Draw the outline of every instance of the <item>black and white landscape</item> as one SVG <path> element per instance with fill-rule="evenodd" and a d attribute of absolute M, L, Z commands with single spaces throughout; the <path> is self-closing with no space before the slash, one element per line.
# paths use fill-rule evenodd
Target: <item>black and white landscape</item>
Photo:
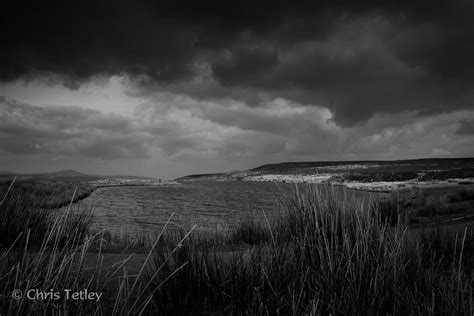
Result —
<path fill-rule="evenodd" d="M 83 1 L 17 2 L 1 10 L 0 89 L 0 315 L 45 314 L 72 315 L 209 315 L 348 315 L 473 314 L 474 201 L 474 2 L 465 0 L 443 1 L 174 1 Z"/>

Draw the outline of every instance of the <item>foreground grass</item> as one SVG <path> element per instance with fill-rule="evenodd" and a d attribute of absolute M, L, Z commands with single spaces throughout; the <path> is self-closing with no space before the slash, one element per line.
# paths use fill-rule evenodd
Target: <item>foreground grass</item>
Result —
<path fill-rule="evenodd" d="M 102 264 L 103 257 L 100 250 L 96 257 L 96 264 L 92 266 L 85 264 L 92 245 L 104 236 L 82 234 L 76 227 L 71 230 L 70 213 L 67 211 L 51 223 L 39 249 L 30 247 L 31 236 L 28 228 L 24 234 L 20 234 L 10 248 L 0 254 L 0 315 L 141 315 L 154 314 L 150 306 L 151 294 L 161 286 L 150 288 L 151 281 L 156 278 L 150 275 L 148 281 L 144 277 L 145 269 L 149 262 L 156 243 L 151 247 L 145 259 L 141 263 L 138 273 L 130 275 L 125 267 L 131 256 L 110 266 L 106 266 Z M 79 292 L 85 290 L 101 295 L 94 299 L 72 299 L 68 298 L 65 291 L 72 292 Z M 16 247 L 16 243 L 21 242 L 23 249 Z M 177 271 L 172 271 L 164 280 L 172 276 Z M 34 294 L 27 294 L 32 290 Z"/>
<path fill-rule="evenodd" d="M 426 234 L 417 239 L 408 238 L 406 225 L 401 221 L 395 228 L 385 219 L 369 209 L 364 209 L 361 203 L 351 196 L 332 190 L 310 188 L 286 198 L 286 211 L 281 220 L 271 225 L 271 242 L 241 253 L 204 252 L 195 250 L 191 244 L 185 244 L 169 258 L 168 254 L 156 253 L 154 266 L 165 275 L 184 264 L 183 268 L 154 294 L 154 304 L 161 313 L 177 315 L 223 314 L 266 315 L 353 315 L 472 314 L 472 277 L 467 266 L 471 255 L 472 233 L 462 235 Z M 257 236 L 261 235 L 260 227 L 256 232 Z"/>
<path fill-rule="evenodd" d="M 25 207 L 12 196 L 0 206 L 1 234 L 6 249 L 0 256 L 0 315 L 48 314 L 65 315 L 122 315 L 145 314 L 180 315 L 351 315 L 470 314 L 474 313 L 472 291 L 472 257 L 474 253 L 474 234 L 470 229 L 458 234 L 434 230 L 424 231 L 417 235 L 408 234 L 408 223 L 401 207 L 394 211 L 378 204 L 368 208 L 349 191 L 321 187 L 305 186 L 282 198 L 282 209 L 280 218 L 262 223 L 246 220 L 236 224 L 230 231 L 203 234 L 198 231 L 169 231 L 164 228 L 151 240 L 137 240 L 91 233 L 87 216 L 80 221 L 68 209 L 60 217 L 45 217 L 44 213 L 35 213 L 35 208 Z M 148 249 L 136 275 L 129 275 L 125 268 L 126 259 L 111 268 L 106 268 L 100 263 L 101 252 L 107 243 L 126 248 L 134 244 Z M 43 291 L 68 289 L 100 292 L 105 294 L 100 301 L 71 301 L 64 298 L 46 300 L 10 299 L 14 289 L 25 291 L 33 288 Z M 97 252 L 97 263 L 93 268 L 84 264 L 86 255 L 92 251 Z M 33 223 L 42 224 L 35 230 Z"/>
<path fill-rule="evenodd" d="M 151 251 L 141 264 L 138 274 L 129 275 L 125 267 L 130 257 L 107 267 L 102 264 L 103 257 L 101 251 L 105 239 L 103 234 L 91 234 L 90 225 L 90 213 L 75 213 L 71 211 L 73 195 L 69 207 L 62 213 L 53 215 L 44 210 L 35 208 L 35 202 L 9 192 L 11 195 L 2 200 L 0 207 L 0 223 L 2 223 L 0 236 L 5 244 L 0 252 L 0 315 L 129 315 L 142 314 L 149 311 L 150 294 L 149 283 L 144 282 L 144 270 L 151 257 Z M 85 290 L 100 294 L 99 300 L 68 299 L 65 291 L 77 292 Z M 96 256 L 96 264 L 92 266 L 85 263 L 93 245 L 98 246 L 98 252 Z M 28 296 L 29 291 L 33 291 L 32 298 Z M 155 243 L 149 249 L 156 247 Z M 163 233 L 163 229 L 157 238 Z"/>

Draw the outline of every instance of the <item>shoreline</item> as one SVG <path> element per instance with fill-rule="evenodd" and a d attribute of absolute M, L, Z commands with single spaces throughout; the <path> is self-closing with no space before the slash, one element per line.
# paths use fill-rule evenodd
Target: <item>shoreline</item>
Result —
<path fill-rule="evenodd" d="M 168 181 L 158 184 L 148 184 L 130 183 L 100 184 L 98 185 L 90 182 L 86 182 L 80 183 L 75 187 L 84 187 L 88 190 L 79 195 L 74 196 L 72 200 L 72 204 L 75 204 L 91 196 L 93 192 L 97 190 L 102 188 L 115 187 L 157 187 L 171 185 L 179 185 L 180 183 L 173 181 Z M 71 203 L 71 199 L 67 199 L 57 204 L 51 205 L 45 205 L 41 207 L 44 209 L 57 209 L 61 208 L 66 207 Z"/>
<path fill-rule="evenodd" d="M 226 177 L 212 178 L 190 179 L 182 179 L 183 182 L 206 181 L 232 181 L 255 182 L 265 182 L 286 183 L 299 184 L 297 183 L 310 184 L 314 184 L 336 186 L 342 186 L 348 189 L 353 190 L 378 193 L 389 193 L 401 189 L 421 188 L 442 187 L 455 187 L 470 186 L 474 185 L 474 178 L 449 178 L 445 180 L 433 180 L 421 181 L 417 179 L 412 179 L 404 181 L 366 181 L 368 182 L 346 180 L 341 177 L 341 174 L 321 174 L 309 175 L 287 174 L 266 174 L 264 175 L 255 175 L 240 177 Z M 332 180 L 334 178 L 337 180 Z"/>

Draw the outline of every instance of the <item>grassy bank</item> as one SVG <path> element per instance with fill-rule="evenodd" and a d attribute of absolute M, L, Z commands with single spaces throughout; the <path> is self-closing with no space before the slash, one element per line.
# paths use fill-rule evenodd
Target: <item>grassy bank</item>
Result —
<path fill-rule="evenodd" d="M 27 181 L 16 181 L 10 189 L 10 187 L 11 182 L 0 183 L 0 198 L 6 195 L 8 190 L 11 190 L 8 196 L 14 196 L 15 198 L 23 200 L 24 204 L 37 208 L 50 209 L 62 207 L 68 205 L 72 199 L 74 203 L 89 196 L 94 191 L 94 187 L 86 183 L 76 183 L 57 181 Z"/>
<path fill-rule="evenodd" d="M 78 216 L 67 210 L 58 217 L 49 217 L 30 206 L 14 194 L 8 196 L 0 207 L 1 232 L 2 243 L 7 246 L 0 256 L 0 314 L 82 314 L 114 314 L 213 315 L 349 315 L 470 314 L 474 312 L 471 274 L 474 251 L 474 234 L 469 228 L 458 233 L 437 229 L 421 230 L 416 234 L 408 234 L 407 205 L 397 202 L 385 204 L 378 202 L 369 207 L 348 190 L 334 190 L 330 187 L 301 186 L 281 198 L 281 216 L 261 224 L 248 219 L 234 225 L 230 230 L 204 234 L 197 230 L 183 231 L 161 230 L 151 239 L 136 240 L 90 232 L 90 218 L 85 215 Z M 33 288 L 42 290 L 83 289 L 104 293 L 100 301 L 71 301 L 64 298 L 44 300 L 11 299 L 14 288 L 24 292 Z M 125 249 L 134 243 L 147 249 L 137 274 L 129 275 L 125 268 L 126 260 L 106 268 L 101 262 L 102 251 L 109 243 Z M 86 255 L 92 251 L 97 255 L 97 264 L 92 267 L 84 264 Z M 472 193 L 466 192 L 452 198 L 457 203 L 470 199 Z M 417 210 L 417 203 L 410 206 Z"/>
<path fill-rule="evenodd" d="M 468 189 L 461 189 L 445 192 L 441 188 L 431 192 L 417 188 L 405 190 L 398 190 L 380 199 L 374 207 L 377 213 L 392 225 L 396 225 L 400 220 L 404 221 L 407 225 L 420 224 L 420 225 L 435 224 L 454 216 L 467 216 L 474 215 L 474 191 L 472 188 Z"/>

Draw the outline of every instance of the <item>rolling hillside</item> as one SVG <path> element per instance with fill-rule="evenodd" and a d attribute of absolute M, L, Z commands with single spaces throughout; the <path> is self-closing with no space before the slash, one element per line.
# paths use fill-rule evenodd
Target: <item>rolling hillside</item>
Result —
<path fill-rule="evenodd" d="M 298 162 L 286 162 L 271 164 L 267 164 L 247 170 L 222 173 L 196 175 L 190 175 L 176 179 L 181 181 L 204 180 L 251 180 L 257 177 L 268 176 L 306 176 L 325 177 L 334 181 L 345 180 L 352 180 L 364 182 L 379 181 L 402 181 L 415 180 L 424 181 L 474 178 L 474 158 L 438 159 L 426 158 L 428 159 L 382 161 L 342 161 Z"/>

